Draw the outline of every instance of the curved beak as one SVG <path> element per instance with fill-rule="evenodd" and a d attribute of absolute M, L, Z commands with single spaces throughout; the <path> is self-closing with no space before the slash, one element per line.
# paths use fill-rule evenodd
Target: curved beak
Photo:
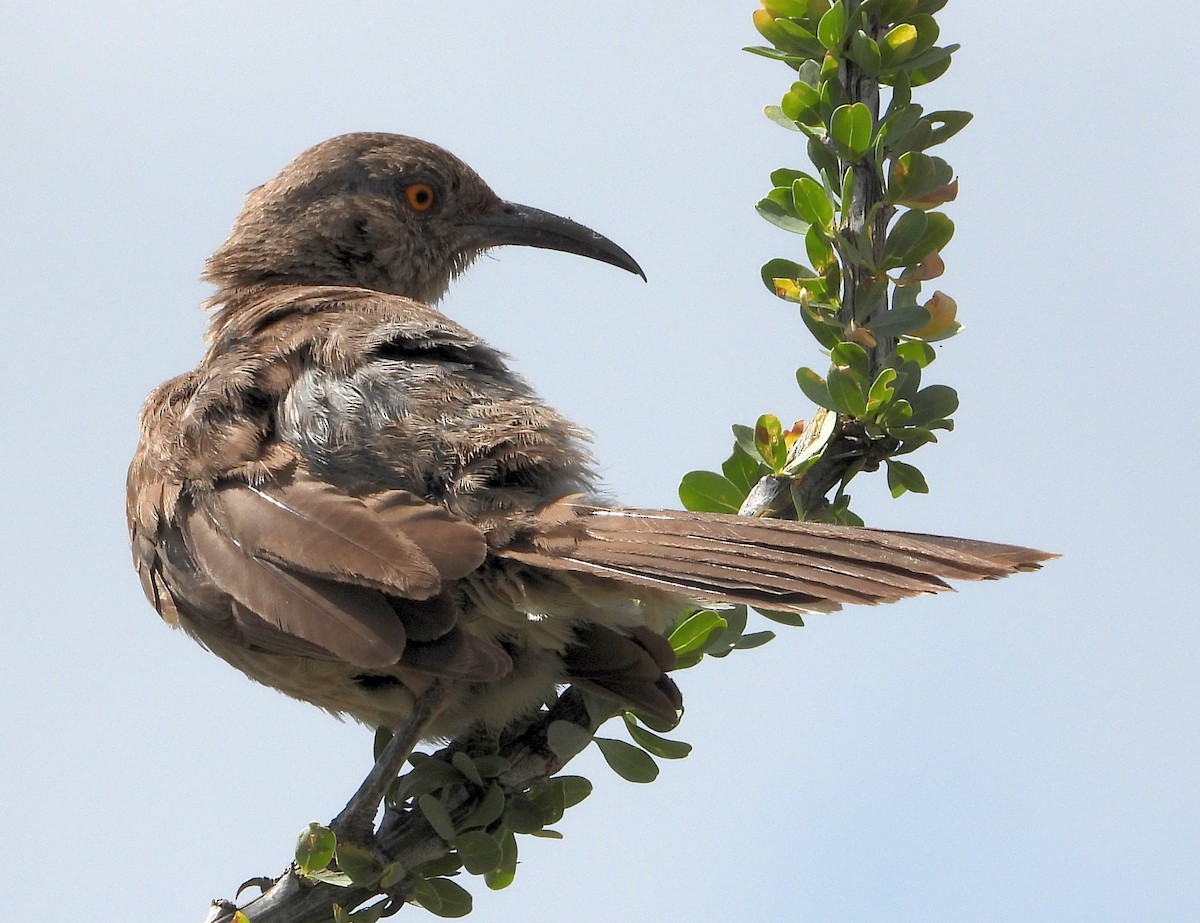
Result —
<path fill-rule="evenodd" d="M 622 248 L 604 236 L 574 221 L 536 208 L 498 200 L 496 205 L 476 217 L 463 231 L 463 242 L 466 246 L 482 249 L 495 246 L 512 245 L 528 246 L 567 252 L 608 263 L 640 276 L 645 281 L 646 275 L 636 261 Z"/>

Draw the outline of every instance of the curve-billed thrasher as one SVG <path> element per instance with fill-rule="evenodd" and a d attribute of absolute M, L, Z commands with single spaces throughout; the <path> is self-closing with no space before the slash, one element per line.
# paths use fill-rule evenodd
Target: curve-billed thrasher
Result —
<path fill-rule="evenodd" d="M 666 720 L 676 718 L 682 697 L 667 675 L 674 658 L 661 633 L 697 600 L 800 612 L 827 611 L 845 603 L 879 603 L 946 588 L 942 578 L 978 579 L 1032 569 L 1049 554 L 1013 546 L 949 538 L 674 511 L 613 508 L 598 497 L 584 432 L 545 404 L 492 347 L 429 306 L 486 248 L 515 243 L 572 252 L 641 274 L 635 261 L 613 242 L 569 220 L 501 200 L 467 165 L 435 145 L 391 134 L 363 133 L 333 138 L 300 155 L 273 180 L 251 192 L 229 238 L 208 261 L 205 278 L 218 286 L 203 362 L 150 394 L 141 419 L 141 440 L 129 472 L 127 510 L 136 567 L 146 594 L 163 618 L 254 679 L 333 712 L 392 728 L 409 716 L 415 699 L 439 678 L 449 691 L 423 732 L 450 736 L 473 724 L 500 729 L 569 681 Z"/>

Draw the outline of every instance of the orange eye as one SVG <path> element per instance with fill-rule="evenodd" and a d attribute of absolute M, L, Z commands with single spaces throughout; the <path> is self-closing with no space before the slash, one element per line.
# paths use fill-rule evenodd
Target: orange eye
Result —
<path fill-rule="evenodd" d="M 405 189 L 405 195 L 410 206 L 419 213 L 431 208 L 435 202 L 435 193 L 433 188 L 429 183 L 419 182 L 408 185 Z"/>

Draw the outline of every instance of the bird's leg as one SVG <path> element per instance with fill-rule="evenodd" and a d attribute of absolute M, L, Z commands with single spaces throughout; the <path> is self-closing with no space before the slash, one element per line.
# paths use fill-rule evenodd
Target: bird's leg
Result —
<path fill-rule="evenodd" d="M 377 810 L 387 791 L 415 747 L 425 735 L 432 720 L 438 713 L 447 694 L 447 687 L 440 682 L 436 681 L 415 699 L 412 711 L 406 721 L 398 727 L 355 794 L 329 825 L 340 842 L 371 843 L 374 836 L 374 821 Z"/>

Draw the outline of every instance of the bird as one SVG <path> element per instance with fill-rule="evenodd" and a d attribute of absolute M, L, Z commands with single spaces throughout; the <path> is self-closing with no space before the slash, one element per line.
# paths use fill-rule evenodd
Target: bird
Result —
<path fill-rule="evenodd" d="M 673 724 L 682 712 L 682 694 L 670 675 L 676 659 L 664 634 L 695 607 L 747 605 L 792 613 L 831 611 L 845 604 L 877 604 L 948 589 L 947 579 L 985 579 L 1034 569 L 1053 555 L 1017 545 L 768 518 L 623 507 L 607 499 L 595 471 L 586 431 L 545 403 L 499 351 L 435 308 L 454 279 L 491 247 L 518 245 L 560 251 L 610 264 L 646 279 L 638 263 L 613 241 L 570 219 L 502 199 L 462 160 L 434 144 L 397 134 L 359 131 L 318 143 L 249 194 L 229 236 L 207 261 L 203 279 L 215 286 L 200 364 L 152 391 L 141 413 L 139 443 L 128 471 L 126 509 L 134 564 L 146 596 L 162 618 L 254 680 L 369 726 L 393 728 L 411 718 L 420 698 L 435 686 L 444 692 L 419 730 L 424 739 L 446 739 L 480 728 L 499 733 L 570 682 L 635 712 Z"/>

